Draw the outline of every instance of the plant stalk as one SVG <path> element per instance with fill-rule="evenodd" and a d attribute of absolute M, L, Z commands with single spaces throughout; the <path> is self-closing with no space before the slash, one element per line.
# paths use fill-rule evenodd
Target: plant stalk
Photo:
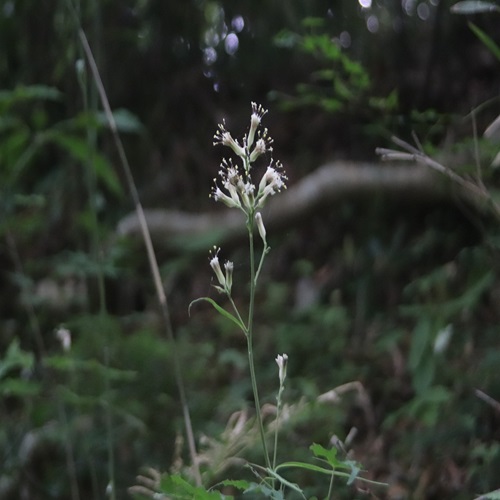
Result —
<path fill-rule="evenodd" d="M 262 420 L 259 394 L 255 370 L 255 366 L 253 352 L 253 324 L 256 284 L 255 257 L 253 231 L 253 213 L 248 214 L 247 226 L 249 237 L 250 265 L 250 290 L 249 311 L 247 327 L 247 341 L 248 357 L 256 414 L 257 421 L 261 438 L 263 450 L 265 457 L 266 468 L 272 469 L 266 441 L 264 428 Z"/>

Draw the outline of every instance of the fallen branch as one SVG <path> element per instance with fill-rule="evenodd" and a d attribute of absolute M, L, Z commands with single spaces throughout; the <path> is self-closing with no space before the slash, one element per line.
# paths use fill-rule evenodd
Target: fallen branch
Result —
<path fill-rule="evenodd" d="M 383 165 L 375 163 L 334 162 L 321 167 L 295 184 L 279 197 L 271 199 L 264 215 L 266 227 L 270 229 L 289 226 L 304 218 L 320 208 L 327 207 L 345 199 L 362 198 L 379 194 L 395 198 L 427 203 L 443 200 L 450 200 L 454 195 L 473 203 L 479 208 L 484 200 L 470 196 L 465 187 L 456 185 L 452 187 L 440 176 L 421 165 Z M 239 239 L 244 236 L 245 227 L 239 212 L 227 209 L 208 213 L 196 214 L 171 210 L 145 210 L 145 217 L 152 236 L 156 243 L 166 248 L 207 248 L 207 244 L 218 244 Z M 140 237 L 140 226 L 136 214 L 130 214 L 119 222 L 117 230 L 118 235 Z"/>

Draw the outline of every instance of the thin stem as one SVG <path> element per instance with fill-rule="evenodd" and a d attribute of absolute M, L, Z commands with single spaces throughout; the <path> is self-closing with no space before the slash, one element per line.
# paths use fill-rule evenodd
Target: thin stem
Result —
<path fill-rule="evenodd" d="M 333 498 L 333 490 L 335 475 L 332 473 L 330 480 L 329 488 L 327 498 L 329 499 L 327 500 L 332 500 Z"/>
<path fill-rule="evenodd" d="M 111 500 L 116 500 L 115 469 L 115 458 L 113 440 L 112 432 L 113 426 L 113 421 L 111 413 L 110 403 L 108 399 L 110 396 L 110 378 L 108 374 L 110 362 L 109 359 L 109 347 L 106 347 L 104 353 L 105 358 L 106 376 L 104 377 L 105 381 L 105 392 L 107 396 L 104 411 L 106 431 L 106 444 L 108 456 L 108 467 L 109 487 L 110 485 L 109 494 Z"/>
<path fill-rule="evenodd" d="M 260 259 L 260 260 L 258 268 L 255 275 L 255 282 L 257 282 L 260 274 L 265 257 L 269 251 L 270 249 L 266 242 Z"/>
<path fill-rule="evenodd" d="M 65 435 L 64 444 L 66 459 L 66 468 L 68 475 L 68 480 L 70 484 L 71 498 L 73 500 L 80 500 L 79 492 L 76 473 L 75 462 L 72 437 L 70 433 L 67 415 L 61 397 L 58 397 L 57 404 L 59 416 L 62 423 Z"/>
<path fill-rule="evenodd" d="M 255 258 L 253 232 L 253 214 L 248 214 L 247 225 L 249 236 L 250 266 L 250 296 L 249 307 L 247 340 L 248 356 L 251 379 L 257 421 L 260 433 L 265 458 L 266 466 L 271 470 L 271 464 L 268 451 L 262 419 L 261 412 L 260 402 L 256 377 L 253 350 L 253 322 L 256 284 L 255 279 L 256 275 L 255 270 Z"/>
<path fill-rule="evenodd" d="M 157 261 L 145 215 L 133 177 L 132 173 L 117 127 L 93 54 L 84 31 L 80 27 L 78 33 L 92 73 L 100 98 L 118 153 L 120 161 L 139 221 L 158 300 L 159 301 L 167 337 L 172 347 L 172 360 L 176 385 L 178 389 L 188 443 L 196 485 L 202 484 L 194 437 L 181 368 L 181 362 L 173 332 L 173 328 L 170 317 L 166 295 L 164 291 Z"/>
<path fill-rule="evenodd" d="M 274 439 L 273 460 L 272 467 L 274 470 L 276 466 L 277 457 L 278 438 L 281 410 L 281 398 L 283 390 L 283 387 L 280 383 L 280 386 L 277 398 L 277 406 L 276 421 L 276 425 Z"/>

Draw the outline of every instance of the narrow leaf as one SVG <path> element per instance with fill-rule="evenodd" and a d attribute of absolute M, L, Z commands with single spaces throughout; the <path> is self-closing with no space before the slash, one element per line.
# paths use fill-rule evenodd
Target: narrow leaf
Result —
<path fill-rule="evenodd" d="M 22 85 L 18 85 L 14 90 L 0 91 L 0 103 L 12 104 L 16 102 L 20 102 L 39 99 L 54 100 L 58 100 L 63 96 L 56 88 L 43 85 L 34 85 L 28 86 Z"/>
<path fill-rule="evenodd" d="M 489 37 L 486 33 L 473 23 L 469 22 L 468 25 L 469 27 L 479 39 L 497 59 L 500 62 L 500 48 L 491 37 Z M 497 9 L 499 12 L 500 10 L 498 7 Z"/>
<path fill-rule="evenodd" d="M 246 333 L 246 328 L 244 324 L 236 317 L 232 314 L 219 305 L 212 299 L 208 297 L 202 297 L 192 301 L 189 305 L 188 312 L 190 314 L 191 307 L 196 303 L 202 301 L 206 301 L 210 303 L 221 315 L 234 322 L 242 331 Z"/>
<path fill-rule="evenodd" d="M 292 483 L 281 476 L 274 471 L 268 468 L 266 468 L 266 472 L 271 476 L 278 480 L 281 484 L 295 491 L 301 495 L 304 499 L 306 498 L 303 493 L 303 492 L 297 484 L 293 483 Z"/>
<path fill-rule="evenodd" d="M 276 471 L 285 468 L 299 468 L 316 472 L 324 474 L 331 475 L 332 473 L 332 469 L 328 469 L 312 464 L 304 462 L 299 462 L 291 461 L 280 464 L 276 467 Z"/>

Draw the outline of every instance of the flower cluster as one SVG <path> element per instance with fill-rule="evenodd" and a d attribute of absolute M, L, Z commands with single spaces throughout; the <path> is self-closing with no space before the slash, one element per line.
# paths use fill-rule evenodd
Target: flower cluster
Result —
<path fill-rule="evenodd" d="M 269 164 L 257 187 L 252 181 L 251 172 L 252 164 L 260 157 L 266 153 L 272 153 L 272 139 L 268 134 L 268 129 L 259 130 L 263 116 L 268 112 L 262 106 L 252 103 L 252 112 L 249 131 L 243 139 L 241 145 L 238 140 L 233 138 L 230 132 L 226 130 L 224 123 L 219 125 L 214 137 L 214 145 L 220 144 L 228 147 L 242 160 L 242 166 L 238 167 L 230 160 L 223 159 L 219 173 L 221 186 L 217 185 L 217 179 L 214 180 L 214 187 L 211 194 L 215 201 L 221 201 L 230 208 L 239 208 L 249 216 L 253 215 L 259 209 L 263 207 L 265 202 L 268 197 L 286 188 L 285 182 L 287 178 L 283 172 L 283 168 L 280 162 L 275 162 L 271 159 Z"/>
<path fill-rule="evenodd" d="M 232 159 L 223 159 L 220 166 L 219 175 L 219 181 L 215 178 L 211 196 L 216 201 L 220 201 L 230 208 L 237 208 L 243 211 L 247 217 L 247 225 L 250 232 L 256 226 L 264 245 L 264 255 L 269 249 L 266 239 L 266 231 L 260 210 L 268 198 L 286 188 L 285 182 L 287 178 L 283 171 L 282 164 L 271 159 L 258 184 L 254 183 L 252 179 L 252 164 L 260 157 L 266 154 L 272 154 L 272 139 L 269 135 L 267 129 L 260 130 L 262 119 L 267 112 L 262 106 L 252 102 L 252 111 L 249 130 L 241 142 L 234 138 L 226 128 L 224 123 L 220 124 L 214 136 L 214 145 L 220 144 L 230 148 L 239 159 L 240 164 L 235 164 Z M 232 262 L 227 261 L 224 266 L 225 272 L 221 268 L 218 255 L 220 249 L 214 248 L 210 256 L 210 263 L 219 284 L 214 287 L 221 293 L 231 294 L 233 266 Z"/>

